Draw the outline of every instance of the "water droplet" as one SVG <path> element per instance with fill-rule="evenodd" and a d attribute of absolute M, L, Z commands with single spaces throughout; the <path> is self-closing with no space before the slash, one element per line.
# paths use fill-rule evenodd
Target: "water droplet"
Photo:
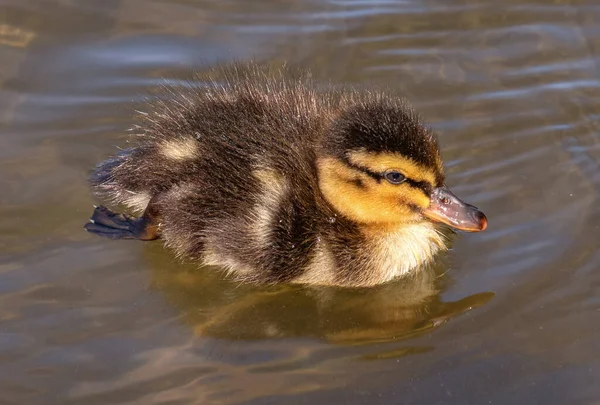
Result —
<path fill-rule="evenodd" d="M 334 217 L 329 217 L 328 221 L 330 222 L 328 223 L 332 223 L 332 224 L 336 222 L 336 218 Z"/>

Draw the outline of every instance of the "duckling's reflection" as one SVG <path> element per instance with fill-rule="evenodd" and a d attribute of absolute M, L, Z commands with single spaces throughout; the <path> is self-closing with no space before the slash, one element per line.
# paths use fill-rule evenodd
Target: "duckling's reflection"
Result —
<path fill-rule="evenodd" d="M 201 268 L 191 265 L 173 264 L 171 255 L 154 245 L 147 250 L 152 271 L 152 286 L 163 293 L 170 303 L 182 311 L 182 319 L 193 328 L 197 335 L 231 339 L 263 339 L 289 337 L 315 337 L 334 343 L 353 344 L 402 339 L 427 332 L 456 316 L 483 305 L 490 301 L 494 294 L 490 292 L 478 293 L 453 302 L 442 302 L 440 294 L 448 280 L 444 273 L 446 266 L 442 263 L 424 270 L 417 275 L 392 283 L 371 288 L 354 289 L 296 286 L 262 286 L 242 285 L 224 280 L 219 269 Z"/>

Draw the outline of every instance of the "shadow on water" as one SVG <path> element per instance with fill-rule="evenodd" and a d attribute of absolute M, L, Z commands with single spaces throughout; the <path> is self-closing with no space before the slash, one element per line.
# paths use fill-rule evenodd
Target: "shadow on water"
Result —
<path fill-rule="evenodd" d="M 446 274 L 447 264 L 443 260 L 416 275 L 377 287 L 352 289 L 331 287 L 283 286 L 255 286 L 240 284 L 227 280 L 218 268 L 199 268 L 191 264 L 178 266 L 173 264 L 171 256 L 157 244 L 146 250 L 153 288 L 163 294 L 170 303 L 179 310 L 183 322 L 192 328 L 195 335 L 237 340 L 276 339 L 292 337 L 310 337 L 338 344 L 361 344 L 402 340 L 430 332 L 451 319 L 488 303 L 495 294 L 491 292 L 482 292 L 452 301 L 442 300 L 442 292 L 450 280 Z M 430 347 L 412 347 L 405 352 L 382 354 L 382 356 L 392 356 L 429 351 Z"/>

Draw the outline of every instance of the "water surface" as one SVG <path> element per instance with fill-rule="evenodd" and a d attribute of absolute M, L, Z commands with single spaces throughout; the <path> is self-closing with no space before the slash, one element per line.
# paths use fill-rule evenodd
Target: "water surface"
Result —
<path fill-rule="evenodd" d="M 600 272 L 600 133 L 600 6 L 593 1 L 347 0 L 316 1 L 68 0 L 3 0 L 0 9 L 0 402 L 8 404 L 509 404 L 592 404 L 600 402 Z M 311 68 L 317 77 L 337 83 L 386 86 L 404 93 L 440 135 L 450 185 L 459 196 L 485 210 L 491 224 L 485 233 L 458 237 L 451 252 L 419 277 L 365 290 L 241 286 L 223 279 L 217 271 L 179 263 L 158 243 L 115 242 L 94 237 L 81 230 L 94 204 L 85 181 L 91 167 L 123 145 L 146 96 L 166 80 L 175 83 L 190 72 L 223 61 L 252 57 L 271 63 L 286 61 Z"/>

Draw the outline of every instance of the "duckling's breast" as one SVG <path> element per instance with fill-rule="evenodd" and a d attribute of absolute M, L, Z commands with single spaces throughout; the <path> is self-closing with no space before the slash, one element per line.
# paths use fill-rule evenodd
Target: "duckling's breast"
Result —
<path fill-rule="evenodd" d="M 389 281 L 395 278 L 405 275 L 411 271 L 429 263 L 439 251 L 446 249 L 446 239 L 437 226 L 430 222 L 419 222 L 415 223 L 404 224 L 391 231 L 374 232 L 369 235 L 366 248 L 369 252 L 372 269 L 372 278 L 380 283 Z"/>

